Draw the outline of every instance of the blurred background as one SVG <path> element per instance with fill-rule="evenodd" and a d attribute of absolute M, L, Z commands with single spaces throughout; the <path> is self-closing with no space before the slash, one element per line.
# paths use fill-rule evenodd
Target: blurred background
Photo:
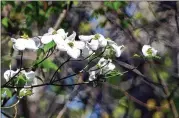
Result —
<path fill-rule="evenodd" d="M 147 84 L 143 81 L 142 77 L 130 70 L 127 74 L 107 79 L 107 81 L 95 87 L 89 85 L 85 85 L 66 87 L 47 86 L 35 88 L 33 95 L 23 98 L 17 105 L 17 109 L 12 108 L 6 109 L 1 109 L 1 118 L 15 117 L 20 118 L 56 118 L 58 114 L 65 118 L 172 118 L 176 117 L 179 110 L 179 92 L 178 88 L 179 84 L 179 13 L 179 2 L 171 1 L 172 2 L 162 1 L 158 2 L 122 1 L 101 1 L 97 2 L 83 1 L 11 1 L 1 1 L 1 86 L 6 82 L 2 74 L 8 69 L 10 64 L 14 70 L 19 67 L 20 59 L 19 53 L 13 50 L 12 46 L 11 37 L 18 38 L 25 32 L 30 37 L 41 36 L 48 31 L 50 27 L 57 29 L 62 28 L 70 34 L 74 31 L 79 35 L 87 35 L 99 33 L 110 38 L 120 45 L 125 45 L 126 49 L 122 55 L 116 59 L 135 67 L 152 81 L 158 83 L 169 86 L 165 89 L 153 84 Z M 50 58 L 42 64 L 36 71 L 41 79 L 39 83 L 48 81 L 57 67 L 67 59 L 66 55 L 60 52 L 55 52 Z M 56 78 L 64 77 L 78 71 L 84 67 L 85 62 L 70 62 L 63 66 Z M 158 50 L 158 54 L 162 59 L 150 60 L 144 60 L 143 58 L 133 55 L 142 55 L 141 49 L 144 44 L 148 44 Z M 23 58 L 23 67 L 29 67 L 36 59 L 38 55 L 32 51 L 25 51 Z M 88 76 L 85 74 L 68 78 L 59 82 L 63 84 L 75 84 L 79 79 L 88 80 Z M 8 98 L 1 102 L 1 106 L 9 106 L 17 102 L 16 92 L 12 90 L 12 97 Z M 121 72 L 127 70 L 120 66 L 115 62 Z M 161 107 L 165 104 L 165 108 Z"/>

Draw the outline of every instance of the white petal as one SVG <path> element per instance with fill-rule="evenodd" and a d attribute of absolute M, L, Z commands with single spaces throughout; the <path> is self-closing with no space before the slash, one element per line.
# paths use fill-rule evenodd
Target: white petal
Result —
<path fill-rule="evenodd" d="M 74 41 L 73 43 L 75 48 L 82 49 L 86 48 L 85 47 L 85 43 L 81 41 Z"/>
<path fill-rule="evenodd" d="M 55 34 L 57 35 L 52 35 L 52 38 L 57 45 L 59 44 L 63 44 L 65 42 L 63 36 L 59 35 L 61 34 Z"/>
<path fill-rule="evenodd" d="M 123 50 L 124 46 L 122 45 L 123 46 L 118 46 L 114 44 L 110 45 L 113 47 L 115 51 L 115 55 L 116 57 L 120 57 L 122 52 L 123 52 Z"/>
<path fill-rule="evenodd" d="M 26 48 L 29 49 L 37 50 L 39 48 L 37 47 L 36 46 L 36 45 L 34 41 L 35 40 L 29 39 L 26 41 Z"/>
<path fill-rule="evenodd" d="M 149 48 L 150 50 L 151 46 L 149 45 L 144 45 L 142 49 L 142 52 L 144 56 L 149 56 L 149 54 L 147 52 Z"/>
<path fill-rule="evenodd" d="M 107 67 L 108 67 L 108 70 L 114 70 L 115 69 L 115 65 L 113 63 L 109 63 Z"/>
<path fill-rule="evenodd" d="M 52 28 L 52 27 L 48 29 L 48 34 L 51 35 L 52 35 L 52 33 L 56 30 Z"/>
<path fill-rule="evenodd" d="M 20 51 L 25 50 L 26 46 L 25 43 L 26 39 L 18 39 L 15 41 L 15 45 L 14 43 L 13 48 L 17 50 L 22 50 Z"/>
<path fill-rule="evenodd" d="M 90 48 L 93 50 L 97 50 L 99 46 L 99 41 L 97 40 L 92 40 L 90 41 L 92 42 L 88 43 Z"/>
<path fill-rule="evenodd" d="M 90 49 L 88 49 L 90 48 L 86 46 L 82 51 L 82 55 L 83 57 L 87 57 L 93 53 L 94 52 Z"/>
<path fill-rule="evenodd" d="M 93 71 L 92 71 L 88 74 L 90 74 L 89 79 L 89 81 L 92 81 L 96 78 L 95 73 L 97 72 Z"/>
<path fill-rule="evenodd" d="M 100 36 L 98 40 L 99 40 L 99 43 L 100 47 L 105 47 L 107 45 L 107 41 L 104 37 L 103 35 L 99 34 L 99 36 Z"/>
<path fill-rule="evenodd" d="M 15 75 L 18 71 L 8 70 L 4 72 L 4 77 L 6 81 L 10 81 L 8 80 Z"/>
<path fill-rule="evenodd" d="M 41 41 L 43 44 L 47 44 L 51 42 L 53 40 L 52 37 L 53 39 L 52 35 L 44 35 L 43 37 L 42 35 Z"/>
<path fill-rule="evenodd" d="M 61 51 L 67 51 L 66 45 L 57 45 L 57 48 Z"/>
<path fill-rule="evenodd" d="M 98 65 L 101 67 L 108 65 L 106 64 L 110 62 L 106 59 L 103 58 L 103 57 L 98 61 Z"/>
<path fill-rule="evenodd" d="M 61 36 L 64 40 L 66 38 L 68 33 L 65 33 L 64 29 L 58 29 L 57 32 L 57 34 L 61 35 Z"/>
<path fill-rule="evenodd" d="M 67 54 L 71 57 L 75 59 L 77 59 L 80 55 L 80 50 L 76 48 L 70 48 L 68 49 L 67 50 Z"/>
<path fill-rule="evenodd" d="M 73 32 L 70 36 L 66 38 L 66 40 L 73 41 L 74 41 L 76 36 L 76 32 L 73 31 Z"/>
<path fill-rule="evenodd" d="M 14 44 L 16 41 L 16 39 L 15 38 L 11 38 L 11 40 Z"/>
<path fill-rule="evenodd" d="M 29 71 L 31 72 L 25 72 L 25 74 L 26 78 L 30 80 L 30 79 L 34 79 L 35 77 L 35 72 L 33 71 Z"/>
<path fill-rule="evenodd" d="M 37 36 L 39 37 L 33 37 L 32 39 L 35 43 L 36 47 L 38 47 L 38 49 L 41 45 L 41 40 L 40 40 L 42 36 Z"/>
<path fill-rule="evenodd" d="M 79 39 L 82 41 L 89 41 L 95 37 L 95 35 L 88 35 L 90 36 L 84 35 L 79 35 Z"/>

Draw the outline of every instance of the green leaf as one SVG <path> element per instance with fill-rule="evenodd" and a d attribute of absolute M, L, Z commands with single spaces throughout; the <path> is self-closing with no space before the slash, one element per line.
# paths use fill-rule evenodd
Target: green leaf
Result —
<path fill-rule="evenodd" d="M 45 44 L 43 48 L 44 52 L 46 52 L 50 49 L 56 45 L 54 41 L 49 42 L 51 43 Z"/>
<path fill-rule="evenodd" d="M 123 75 L 118 71 L 114 70 L 112 71 L 108 74 L 107 74 L 106 78 L 107 76 L 107 81 L 111 84 L 115 85 L 119 83 L 121 79 L 121 75 Z"/>
<path fill-rule="evenodd" d="M 6 29 L 8 27 L 8 23 L 9 19 L 6 17 L 4 18 L 3 18 L 1 22 L 2 22 L 2 24 Z"/>
<path fill-rule="evenodd" d="M 16 86 L 24 86 L 26 84 L 27 80 L 26 80 L 24 75 L 21 74 L 17 77 Z"/>
<path fill-rule="evenodd" d="M 40 64 L 38 65 L 41 66 L 43 68 L 47 69 L 50 70 L 48 69 L 57 70 L 58 68 L 58 67 L 52 60 L 48 59 L 47 59 Z M 59 69 L 59 71 L 60 71 L 60 70 Z"/>
<path fill-rule="evenodd" d="M 1 91 L 1 98 L 10 97 L 12 97 L 12 93 L 9 88 L 2 88 Z"/>
<path fill-rule="evenodd" d="M 33 94 L 32 90 L 31 89 L 27 89 L 23 88 L 24 89 L 21 89 L 19 93 L 19 97 L 29 96 Z"/>

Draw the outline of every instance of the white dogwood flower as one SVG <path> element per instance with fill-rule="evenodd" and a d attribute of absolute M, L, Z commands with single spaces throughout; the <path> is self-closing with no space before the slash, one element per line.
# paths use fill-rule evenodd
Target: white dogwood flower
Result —
<path fill-rule="evenodd" d="M 85 47 L 85 43 L 82 41 L 75 41 L 76 33 L 77 32 L 73 32 L 73 34 L 68 37 L 62 42 L 57 42 L 57 48 L 61 51 L 66 51 L 69 56 L 75 59 L 77 59 L 80 55 L 80 49 L 84 49 Z"/>
<path fill-rule="evenodd" d="M 117 43 L 109 39 L 107 41 L 109 45 L 113 48 L 115 52 L 115 56 L 118 57 L 120 57 L 125 48 L 125 46 L 124 45 L 118 46 Z"/>
<path fill-rule="evenodd" d="M 101 74 L 103 74 L 107 72 L 111 71 L 115 69 L 115 66 L 112 62 L 111 64 L 112 60 L 111 59 L 107 59 L 101 58 L 98 62 L 97 66 L 100 68 L 101 68 Z"/>
<path fill-rule="evenodd" d="M 11 70 L 8 70 L 4 72 L 4 77 L 6 81 L 6 82 L 10 80 L 9 79 L 13 77 L 14 75 L 18 73 L 19 69 L 15 71 Z"/>
<path fill-rule="evenodd" d="M 41 42 L 44 44 L 46 44 L 52 41 L 53 39 L 55 42 L 56 44 L 58 41 L 58 43 L 66 38 L 68 33 L 65 33 L 64 29 L 59 29 L 56 31 L 55 29 L 51 28 L 49 28 L 48 33 L 44 34 L 41 39 Z"/>
<path fill-rule="evenodd" d="M 26 85 L 37 85 L 37 80 L 36 75 L 34 71 L 31 71 L 27 72 L 23 70 L 23 71 L 20 72 L 25 75 L 25 76 L 28 81 L 27 80 Z"/>
<path fill-rule="evenodd" d="M 147 57 L 148 56 L 156 56 L 157 52 L 157 50 L 156 50 L 149 45 L 145 45 L 142 47 L 142 51 L 143 55 Z"/>
<path fill-rule="evenodd" d="M 28 35 L 23 35 L 22 37 L 17 39 L 13 38 L 11 38 L 11 40 L 14 44 L 13 45 L 14 50 L 17 50 L 22 51 L 26 49 L 33 50 L 37 50 L 38 48 L 36 45 L 35 40 L 34 42 L 33 38 L 29 38 Z"/>
<path fill-rule="evenodd" d="M 83 41 L 89 45 L 89 46 L 92 50 L 96 50 L 100 47 L 105 47 L 107 45 L 107 41 L 104 37 L 104 36 L 100 34 L 95 34 L 97 35 L 90 35 L 88 36 L 84 35 L 80 35 L 79 38 L 82 42 Z"/>
<path fill-rule="evenodd" d="M 105 73 L 105 74 L 115 69 L 115 65 L 113 63 L 109 63 L 108 65 L 103 68 L 103 73 Z"/>

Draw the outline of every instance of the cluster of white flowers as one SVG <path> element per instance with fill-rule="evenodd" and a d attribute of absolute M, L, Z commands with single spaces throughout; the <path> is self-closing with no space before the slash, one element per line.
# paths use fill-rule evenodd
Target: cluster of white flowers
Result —
<path fill-rule="evenodd" d="M 21 71 L 18 69 L 15 71 L 14 71 L 10 69 L 10 70 L 5 71 L 4 76 L 5 80 L 8 81 L 10 81 L 8 80 L 14 76 L 16 76 L 17 72 L 18 74 L 19 72 L 20 71 L 20 73 L 24 75 L 28 81 L 29 83 L 30 81 L 30 85 L 32 83 L 33 84 L 37 84 L 36 75 L 34 71 L 31 71 L 27 72 L 24 70 Z M 28 83 L 25 84 L 28 85 Z"/>
<path fill-rule="evenodd" d="M 101 58 L 98 62 L 96 66 L 95 67 L 99 69 L 94 70 L 89 73 L 90 74 L 89 79 L 89 81 L 92 81 L 96 79 L 96 74 L 106 74 L 111 71 L 115 69 L 115 65 L 113 64 L 111 59 L 109 59 Z"/>
<path fill-rule="evenodd" d="M 125 48 L 124 49 L 124 45 L 118 46 L 115 42 L 108 38 L 106 38 L 102 35 L 101 34 L 89 35 L 79 35 L 79 41 L 75 40 L 76 36 L 76 32 L 74 32 L 69 36 L 68 37 L 68 33 L 63 30 L 65 29 L 54 30 L 53 28 L 49 28 L 48 32 L 43 35 L 44 36 L 39 36 L 40 42 L 38 45 L 34 39 L 36 38 L 29 38 L 28 35 L 24 35 L 17 39 L 13 38 L 11 38 L 12 42 L 14 43 L 13 46 L 14 50 L 22 51 L 27 49 L 32 50 L 37 50 L 44 45 L 49 43 L 53 41 L 56 45 L 56 47 L 59 51 L 63 51 L 65 52 L 71 57 L 75 59 L 79 58 L 81 56 L 86 57 L 90 55 L 100 48 L 101 49 L 107 47 L 109 47 L 104 51 L 111 54 L 111 51 L 115 52 L 113 53 L 116 57 L 120 57 Z M 96 74 L 105 74 L 115 69 L 115 65 L 114 65 L 109 57 L 108 58 L 110 59 L 106 59 L 102 57 L 99 61 L 95 67 L 99 69 L 94 71 L 90 71 L 89 81 L 94 81 L 92 80 L 96 79 Z M 143 55 L 147 57 L 150 56 L 156 56 L 157 52 L 157 50 L 156 50 L 149 45 L 144 45 L 142 49 L 142 51 Z M 19 72 L 19 70 L 15 71 L 11 70 L 7 70 L 4 74 L 4 78 L 8 81 L 10 81 L 8 80 Z M 20 73 L 24 74 L 27 80 L 33 80 L 35 77 L 35 72 L 31 71 L 30 72 L 22 71 Z"/>
<path fill-rule="evenodd" d="M 113 41 L 108 38 L 106 38 L 102 35 L 101 34 L 91 35 L 80 35 L 79 37 L 80 41 L 77 41 L 75 40 L 76 36 L 76 32 L 73 32 L 70 36 L 66 36 L 69 34 L 65 32 L 64 29 L 54 30 L 53 28 L 49 28 L 48 33 L 46 33 L 42 36 L 38 36 L 41 38 L 41 43 L 43 44 L 47 44 L 51 42 L 52 41 L 54 41 L 57 46 L 57 49 L 61 51 L 66 51 L 69 56 L 75 59 L 77 59 L 81 53 L 83 57 L 86 57 L 90 55 L 95 51 L 100 48 L 103 48 L 107 46 L 107 45 L 112 47 L 114 49 L 116 57 L 119 57 L 121 54 L 124 48 L 123 47 L 125 46 L 119 46 Z M 15 50 L 19 50 L 22 51 L 26 49 L 33 50 L 37 50 L 40 46 L 41 45 L 36 45 L 35 41 L 33 39 L 35 38 L 30 38 L 26 35 L 21 36 L 23 37 L 17 39 L 11 38 L 12 42 L 14 43 L 13 47 Z M 82 50 L 82 54 L 81 52 Z"/>

